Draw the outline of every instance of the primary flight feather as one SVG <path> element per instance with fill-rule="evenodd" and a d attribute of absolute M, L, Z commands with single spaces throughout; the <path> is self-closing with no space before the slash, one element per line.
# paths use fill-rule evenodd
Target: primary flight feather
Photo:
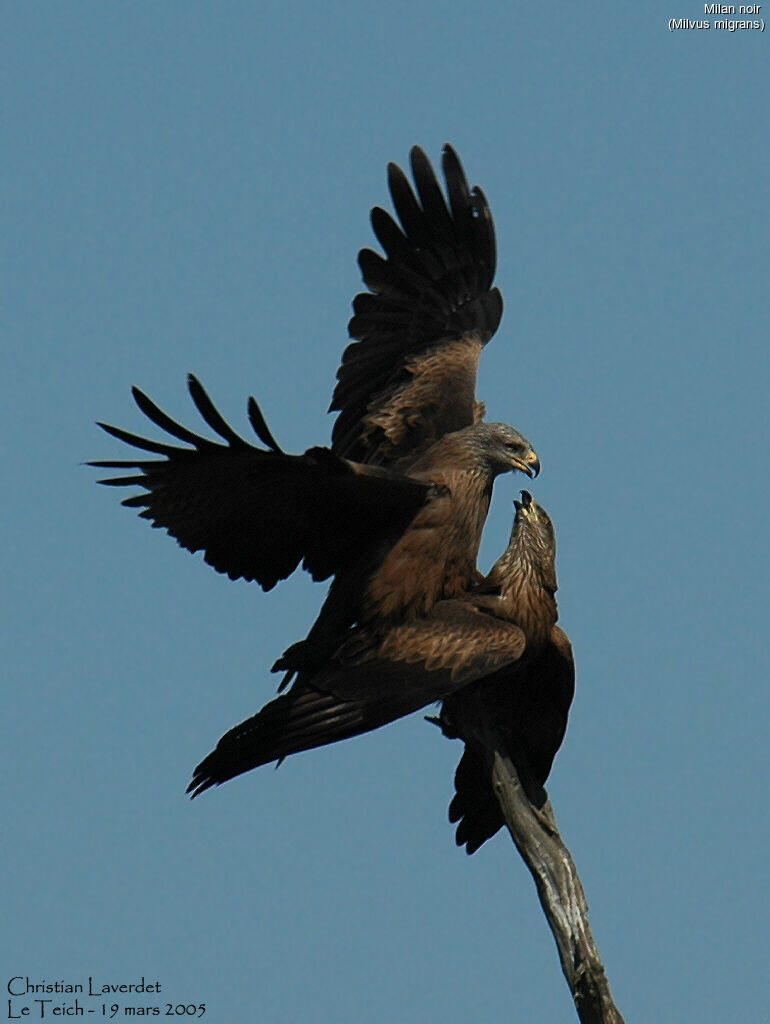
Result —
<path fill-rule="evenodd" d="M 505 423 L 485 423 L 474 385 L 480 352 L 499 324 L 503 300 L 492 285 L 496 256 L 491 214 L 481 190 L 469 188 L 456 153 L 447 145 L 442 160 L 446 193 L 442 191 L 426 155 L 416 146 L 410 154 L 414 188 L 400 169 L 390 164 L 388 177 L 396 218 L 376 207 L 371 219 L 384 255 L 364 249 L 358 257 L 368 291 L 357 296 L 349 329 L 353 340 L 343 355 L 331 407 L 337 413 L 330 448 L 311 447 L 302 455 L 288 455 L 277 444 L 253 398 L 248 403 L 249 419 L 260 445 L 244 439 L 224 420 L 198 380 L 191 374 L 188 384 L 193 403 L 218 440 L 209 439 L 174 421 L 136 387 L 133 399 L 151 422 L 181 444 L 154 441 L 107 424 L 99 424 L 113 437 L 149 455 L 92 463 L 121 473 L 101 482 L 141 489 L 123 502 L 192 551 L 203 551 L 205 562 L 234 579 L 254 580 L 267 590 L 302 565 L 317 581 L 333 577 L 329 594 L 308 638 L 288 650 L 276 666 L 297 672 L 322 665 L 354 623 L 403 621 L 427 615 L 438 601 L 464 593 L 478 578 L 476 560 L 495 476 L 510 470 L 537 475 L 539 459 L 527 439 Z"/>

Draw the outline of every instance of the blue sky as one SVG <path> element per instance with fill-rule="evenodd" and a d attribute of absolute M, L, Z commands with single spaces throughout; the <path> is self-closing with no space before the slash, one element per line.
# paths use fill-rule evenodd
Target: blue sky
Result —
<path fill-rule="evenodd" d="M 4 694 L 5 832 L 3 979 L 162 983 L 155 1005 L 206 1002 L 211 1022 L 574 1021 L 575 1015 L 531 881 L 505 835 L 469 858 L 455 849 L 446 814 L 459 749 L 416 716 L 377 733 L 246 775 L 190 804 L 183 794 L 192 768 L 226 729 L 255 711 L 274 691 L 269 664 L 311 624 L 325 590 L 298 576 L 270 593 L 222 578 L 135 517 L 79 463 L 119 454 L 93 421 L 143 426 L 128 389 L 137 383 L 171 414 L 194 425 L 184 374 L 194 370 L 231 423 L 245 428 L 245 398 L 254 393 L 281 445 L 296 452 L 329 438 L 328 404 L 358 276 L 356 250 L 372 243 L 368 208 L 386 203 L 385 166 L 419 142 L 434 160 L 450 140 L 494 208 L 505 318 L 485 354 L 478 389 L 493 419 L 508 420 L 533 440 L 544 466 L 533 493 L 551 512 L 559 537 L 560 618 L 577 652 L 578 690 L 566 740 L 548 785 L 558 820 L 586 885 L 594 931 L 617 1002 L 629 1022 L 770 1020 L 767 962 L 767 610 L 768 36 L 756 32 L 667 31 L 669 17 L 704 17 L 692 0 L 633 4 L 203 4 L 6 4 L 2 12 L 5 224 L 3 235 Z M 518 479 L 500 479 L 481 554 L 486 568 L 506 543 Z"/>

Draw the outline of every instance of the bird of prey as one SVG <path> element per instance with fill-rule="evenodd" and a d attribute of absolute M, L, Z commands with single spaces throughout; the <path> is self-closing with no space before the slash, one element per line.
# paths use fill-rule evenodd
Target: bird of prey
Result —
<path fill-rule="evenodd" d="M 575 668 L 569 636 L 556 624 L 555 534 L 547 513 L 522 491 L 522 505 L 517 504 L 517 515 L 509 547 L 492 569 L 484 585 L 508 601 L 507 615 L 523 629 L 528 643 L 526 660 L 480 681 L 473 689 L 491 714 L 530 801 L 539 808 L 547 799 L 543 788 L 564 735 L 575 687 Z M 462 735 L 462 707 L 469 697 L 469 689 L 459 689 L 444 700 L 438 722 L 447 737 L 465 739 L 465 749 L 455 774 L 455 794 L 449 806 L 449 820 L 457 823 L 456 842 L 471 855 L 504 825 L 500 805 L 494 792 L 484 750 L 472 736 Z M 517 540 L 518 521 L 525 514 L 530 532 Z"/>
<path fill-rule="evenodd" d="M 498 326 L 502 310 L 501 294 L 492 285 L 496 259 L 494 233 L 487 201 L 479 188 L 469 189 L 457 155 L 448 145 L 442 153 L 446 198 L 423 151 L 415 147 L 410 155 L 414 189 L 398 166 L 389 165 L 389 182 L 396 218 L 376 207 L 371 222 L 385 255 L 365 249 L 358 256 L 367 291 L 356 297 L 349 329 L 353 341 L 344 352 L 330 409 L 337 412 L 330 448 L 311 448 L 301 455 L 289 455 L 278 446 L 253 398 L 248 403 L 249 420 L 261 446 L 242 439 L 225 421 L 195 377 L 188 377 L 191 400 L 218 440 L 207 439 L 174 421 L 137 388 L 132 393 L 143 414 L 182 445 L 148 439 L 104 423 L 103 430 L 145 454 L 91 464 L 122 471 L 102 483 L 142 489 L 123 502 L 193 552 L 203 550 L 205 561 L 232 579 L 256 580 L 266 591 L 302 564 L 315 580 L 334 579 L 318 619 L 306 640 L 294 645 L 275 666 L 294 672 L 322 667 L 355 623 L 392 624 L 426 616 L 438 601 L 463 594 L 478 578 L 476 559 L 495 476 L 514 469 L 535 477 L 541 465 L 528 440 L 507 424 L 482 422 L 484 409 L 474 396 L 479 353 Z"/>
<path fill-rule="evenodd" d="M 383 635 L 358 626 L 321 670 L 298 675 L 290 690 L 223 736 L 215 750 L 198 765 L 187 791 L 194 795 L 266 763 L 375 729 L 442 699 L 441 723 L 446 733 L 454 736 L 455 703 L 470 689 L 478 689 L 511 745 L 512 756 L 542 787 L 562 739 L 574 687 L 574 671 L 569 640 L 557 626 L 554 529 L 547 514 L 525 490 L 516 510 L 509 546 L 483 582 L 462 596 L 439 601 L 424 618 L 391 626 Z M 488 775 L 469 740 L 458 771 L 452 819 L 461 818 L 456 839 L 471 852 L 503 824 Z"/>

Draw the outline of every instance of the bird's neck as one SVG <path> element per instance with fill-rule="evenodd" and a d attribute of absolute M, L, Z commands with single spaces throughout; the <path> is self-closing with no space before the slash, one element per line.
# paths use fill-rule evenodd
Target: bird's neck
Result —
<path fill-rule="evenodd" d="M 449 546 L 462 550 L 465 559 L 475 567 L 478 556 L 482 533 L 488 514 L 492 491 L 492 481 L 488 475 L 478 468 L 468 469 L 454 469 L 434 472 L 430 477 L 433 483 L 448 490 L 454 509 L 452 520 L 452 535 Z M 466 577 L 465 588 L 469 584 Z"/>
<path fill-rule="evenodd" d="M 526 635 L 528 649 L 541 646 L 550 638 L 552 630 L 559 618 L 552 579 L 546 579 L 539 566 L 524 558 L 513 556 L 508 562 L 502 560 L 495 565 L 487 578 L 485 586 L 498 591 L 498 609 L 496 613 L 519 626 Z"/>
<path fill-rule="evenodd" d="M 434 475 L 450 474 L 457 470 L 463 473 L 479 473 L 486 477 L 497 475 L 489 460 L 463 429 L 445 435 L 435 442 L 405 469 L 408 475 L 420 479 L 433 479 Z"/>

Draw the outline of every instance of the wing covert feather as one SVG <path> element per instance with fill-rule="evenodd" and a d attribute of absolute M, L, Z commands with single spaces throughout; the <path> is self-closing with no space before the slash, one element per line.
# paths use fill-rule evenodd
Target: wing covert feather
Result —
<path fill-rule="evenodd" d="M 488 205 L 480 188 L 469 189 L 463 170 L 453 148 L 445 145 L 442 162 L 448 202 L 423 151 L 415 146 L 410 154 L 414 191 L 402 169 L 391 163 L 388 169 L 388 181 L 396 218 L 377 206 L 372 211 L 372 226 L 385 255 L 364 248 L 358 258 L 367 291 L 355 296 L 349 332 L 354 341 L 344 352 L 330 409 L 339 412 L 332 432 L 332 451 L 357 461 L 386 465 L 411 456 L 447 433 L 477 423 L 480 408 L 474 396 L 480 351 L 495 331 L 503 314 L 499 289 L 492 287 L 496 261 L 494 230 Z"/>
<path fill-rule="evenodd" d="M 197 767 L 188 790 L 194 796 L 237 775 L 286 756 L 374 730 L 441 699 L 475 679 L 509 665 L 521 656 L 526 643 L 519 627 L 488 617 L 460 601 L 445 601 L 428 619 L 391 629 L 379 645 L 360 631 L 341 649 L 333 666 L 316 673 L 301 675 L 290 691 L 267 704 L 262 710 L 225 734 L 211 754 Z"/>
<path fill-rule="evenodd" d="M 176 423 L 136 388 L 133 395 L 141 411 L 159 427 L 191 448 L 153 441 L 102 423 L 107 433 L 133 447 L 162 458 L 96 461 L 90 465 L 129 472 L 100 481 L 115 486 L 140 486 L 144 492 L 126 498 L 122 504 L 134 508 L 155 527 L 164 529 L 190 552 L 203 551 L 206 563 L 233 579 L 256 580 L 267 591 L 302 564 L 317 581 L 330 577 L 377 543 L 403 531 L 430 494 L 430 486 L 371 467 L 358 466 L 319 447 L 300 455 L 288 455 L 277 446 L 253 398 L 249 403 L 249 418 L 267 450 L 248 443 L 225 422 L 196 378 L 189 377 L 189 391 L 202 418 L 226 443 L 211 441 Z"/>
<path fill-rule="evenodd" d="M 543 787 L 550 773 L 554 758 L 564 738 L 570 706 L 574 693 L 575 670 L 571 646 L 566 632 L 554 625 L 550 641 L 536 657 L 516 673 L 501 672 L 493 681 L 478 684 L 485 703 L 493 713 L 498 726 L 505 737 L 508 748 L 525 785 L 540 787 L 540 800 L 545 798 Z M 456 842 L 471 855 L 505 823 L 493 789 L 484 757 L 471 739 L 467 743 L 455 775 L 455 794 L 449 806 L 449 821 L 457 823 Z M 461 692 L 452 697 L 451 701 L 463 701 Z M 444 712 L 452 713 L 451 706 L 445 705 Z M 534 791 L 529 797 L 538 802 Z"/>
<path fill-rule="evenodd" d="M 476 680 L 487 676 L 518 661 L 526 649 L 524 632 L 517 626 L 478 611 L 471 603 L 459 599 L 440 601 L 427 616 L 391 627 L 383 638 L 371 638 L 365 630 L 357 631 L 339 650 L 331 667 L 317 672 L 308 680 L 313 687 L 333 695 L 341 701 L 362 701 L 402 708 L 395 717 L 400 717 L 436 701 Z"/>

